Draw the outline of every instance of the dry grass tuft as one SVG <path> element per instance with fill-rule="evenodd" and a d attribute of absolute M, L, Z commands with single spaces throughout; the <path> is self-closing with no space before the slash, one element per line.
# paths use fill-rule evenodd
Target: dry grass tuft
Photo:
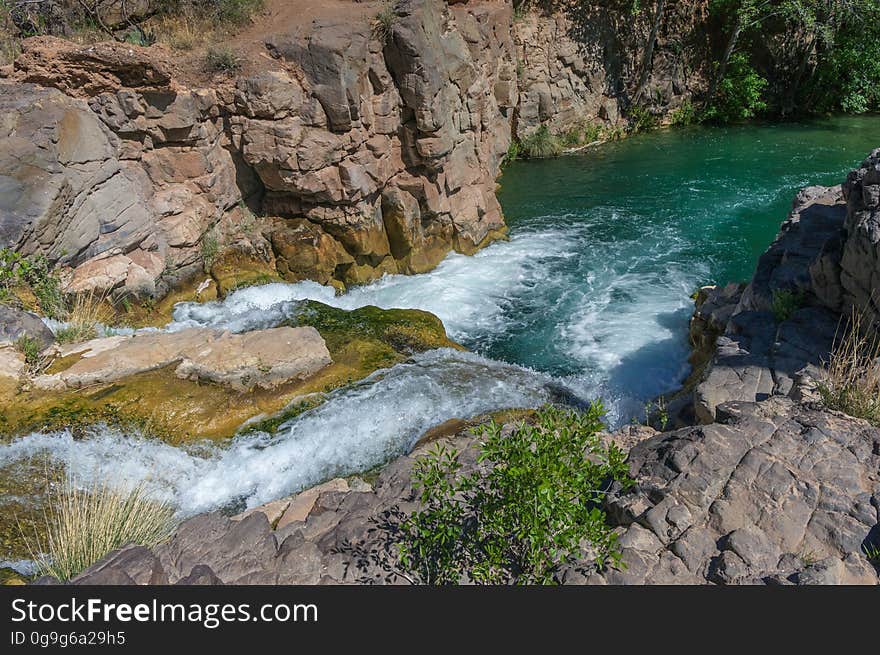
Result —
<path fill-rule="evenodd" d="M 880 425 L 880 338 L 875 327 L 863 318 L 861 313 L 854 310 L 848 325 L 844 326 L 842 337 L 835 339 L 835 345 L 828 362 L 824 364 L 825 377 L 818 385 L 818 390 L 824 404 L 831 409 L 843 412 L 851 416 L 864 419 L 876 425 Z"/>
<path fill-rule="evenodd" d="M 73 300 L 71 307 L 66 316 L 67 326 L 56 331 L 56 340 L 60 343 L 77 343 L 96 338 L 99 333 L 98 329 L 100 325 L 108 323 L 114 317 L 106 302 L 106 294 L 97 293 L 93 291 L 78 294 Z"/>
<path fill-rule="evenodd" d="M 64 582 L 71 579 L 112 551 L 130 543 L 152 547 L 170 537 L 175 526 L 174 511 L 170 505 L 147 497 L 142 486 L 138 486 L 129 491 L 112 489 L 105 484 L 96 484 L 85 490 L 77 489 L 74 482 L 64 483 L 57 495 L 50 493 L 45 517 L 46 543 L 37 536 L 33 544 L 26 539 L 32 558 L 36 563 L 40 574 L 53 576 Z"/>

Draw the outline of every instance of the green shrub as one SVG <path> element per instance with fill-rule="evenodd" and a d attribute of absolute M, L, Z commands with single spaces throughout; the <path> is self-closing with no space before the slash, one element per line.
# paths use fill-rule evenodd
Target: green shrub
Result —
<path fill-rule="evenodd" d="M 785 289 L 773 290 L 771 304 L 771 309 L 775 319 L 778 323 L 789 319 L 795 312 L 803 306 L 805 298 L 803 293 Z"/>
<path fill-rule="evenodd" d="M 48 260 L 42 254 L 26 257 L 8 248 L 2 248 L 0 252 L 0 302 L 8 302 L 14 299 L 16 289 L 25 289 L 32 293 L 39 305 L 37 309 L 50 318 L 62 319 L 65 312 L 65 303 L 59 279 L 52 271 Z"/>
<path fill-rule="evenodd" d="M 225 45 L 218 47 L 212 47 L 208 49 L 205 55 L 205 66 L 208 71 L 213 72 L 218 72 L 233 73 L 241 69 L 241 62 L 239 58 L 233 50 Z"/>
<path fill-rule="evenodd" d="M 549 128 L 545 125 L 541 125 L 538 129 L 520 140 L 520 149 L 523 154 L 530 158 L 544 158 L 557 156 L 563 153 L 564 147 L 559 137 L 550 132 Z"/>
<path fill-rule="evenodd" d="M 601 125 L 586 121 L 581 121 L 560 134 L 559 138 L 563 146 L 567 148 L 573 148 L 596 141 L 601 137 L 602 129 Z"/>
<path fill-rule="evenodd" d="M 521 148 L 520 142 L 513 136 L 504 159 L 504 164 L 514 161 L 518 158 L 520 154 Z"/>
<path fill-rule="evenodd" d="M 105 485 L 96 485 L 86 490 L 77 490 L 71 482 L 61 488 L 56 497 L 50 494 L 50 505 L 46 515 L 46 543 L 29 544 L 32 558 L 36 563 L 40 573 L 51 575 L 63 581 L 69 580 L 115 549 L 127 544 L 136 544 L 151 547 L 170 537 L 174 526 L 174 512 L 171 506 L 148 498 L 140 486 L 128 492 L 111 489 Z"/>
<path fill-rule="evenodd" d="M 706 111 L 706 119 L 718 122 L 725 123 L 746 120 L 758 116 L 767 109 L 767 104 L 762 97 L 768 84 L 767 80 L 759 75 L 749 63 L 746 54 L 738 53 L 731 57 L 727 73 L 719 84 L 714 102 Z"/>
<path fill-rule="evenodd" d="M 17 351 L 24 356 L 25 362 L 29 369 L 35 371 L 39 369 L 42 361 L 40 354 L 42 348 L 39 340 L 26 334 L 19 337 L 14 344 Z"/>
<path fill-rule="evenodd" d="M 630 486 L 624 453 L 614 445 L 604 448 L 599 437 L 604 411 L 598 402 L 583 413 L 546 406 L 537 411 L 534 424 L 522 422 L 509 433 L 493 421 L 478 430 L 481 439 L 478 470 L 463 475 L 456 451 L 440 446 L 416 463 L 412 477 L 422 505 L 403 522 L 399 551 L 402 565 L 420 582 L 428 584 L 454 584 L 466 578 L 479 583 L 553 584 L 559 566 L 576 558 L 585 542 L 591 546 L 598 566 L 621 563 L 615 534 L 607 524 L 600 502 L 613 479 Z"/>
<path fill-rule="evenodd" d="M 163 0 L 159 7 L 159 13 L 168 16 L 191 15 L 203 19 L 211 21 L 220 27 L 245 25 L 249 22 L 254 14 L 262 10 L 265 5 L 264 0 L 199 0 L 195 2 L 182 2 L 178 0 Z"/>
<path fill-rule="evenodd" d="M 633 105 L 628 109 L 627 114 L 629 121 L 629 132 L 635 134 L 652 130 L 656 128 L 658 124 L 657 119 L 647 108 L 639 105 Z"/>
<path fill-rule="evenodd" d="M 204 270 L 208 272 L 215 261 L 220 249 L 220 242 L 215 232 L 209 231 L 203 235 L 201 245 L 201 257 L 203 262 Z"/>
<path fill-rule="evenodd" d="M 681 105 L 670 114 L 670 124 L 674 126 L 688 126 L 699 122 L 700 118 L 695 107 L 690 100 L 685 100 Z"/>

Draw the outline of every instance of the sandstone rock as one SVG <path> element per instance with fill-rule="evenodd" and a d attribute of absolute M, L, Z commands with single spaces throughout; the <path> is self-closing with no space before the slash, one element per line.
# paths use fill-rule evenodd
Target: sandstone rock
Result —
<path fill-rule="evenodd" d="M 110 41 L 84 46 L 51 36 L 40 36 L 26 39 L 21 43 L 22 52 L 15 62 L 16 77 L 21 81 L 57 88 L 69 95 L 77 97 L 89 97 L 105 91 L 116 91 L 121 88 L 153 89 L 169 87 L 171 80 L 171 66 L 167 60 L 157 55 L 155 49 Z"/>
<path fill-rule="evenodd" d="M 272 388 L 288 381 L 305 379 L 332 362 L 323 340 L 315 329 L 310 327 L 279 328 L 249 332 L 241 335 L 204 328 L 192 328 L 173 333 L 157 332 L 140 333 L 130 337 L 100 338 L 66 349 L 67 357 L 77 354 L 81 357 L 62 372 L 36 377 L 34 385 L 45 389 L 76 388 L 119 380 L 140 373 L 176 364 L 175 374 L 182 378 L 216 383 L 243 391 L 256 387 Z"/>
<path fill-rule="evenodd" d="M 290 281 L 309 279 L 325 284 L 341 277 L 340 268 L 354 264 L 355 260 L 338 241 L 315 224 L 305 219 L 294 219 L 282 222 L 272 231 L 271 241 L 279 273 L 286 279 Z"/>
<path fill-rule="evenodd" d="M 264 514 L 271 525 L 275 526 L 292 502 L 290 498 L 282 498 L 250 509 L 231 517 L 233 521 L 242 520 L 257 512 Z"/>
<path fill-rule="evenodd" d="M 168 579 L 158 559 L 151 550 L 143 546 L 133 545 L 128 545 L 114 551 L 107 555 L 99 562 L 82 572 L 70 581 L 74 584 L 107 584 L 109 580 L 120 578 L 118 582 L 109 582 L 111 584 L 130 584 L 147 585 L 168 584 Z"/>
<path fill-rule="evenodd" d="M 337 478 L 298 493 L 290 502 L 277 523 L 276 530 L 280 530 L 293 522 L 304 521 L 312 510 L 319 496 L 325 492 L 349 492 L 349 486 L 346 480 Z"/>

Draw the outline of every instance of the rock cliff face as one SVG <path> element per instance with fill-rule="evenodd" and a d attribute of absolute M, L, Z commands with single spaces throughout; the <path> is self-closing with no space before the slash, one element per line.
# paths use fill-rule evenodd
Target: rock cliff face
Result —
<path fill-rule="evenodd" d="M 633 12 L 632 7 L 598 2 L 563 2 L 555 13 L 533 12 L 515 16 L 513 27 L 517 58 L 519 90 L 515 129 L 521 138 L 543 124 L 559 131 L 585 120 L 617 125 L 624 111 L 634 102 L 660 116 L 679 107 L 691 97 L 705 90 L 710 50 L 707 1 L 665 4 L 656 44 L 641 97 L 633 98 L 641 75 L 654 12 L 645 10 Z"/>
<path fill-rule="evenodd" d="M 814 371 L 810 368 L 827 359 L 841 326 L 856 311 L 875 326 L 880 318 L 874 290 L 880 282 L 880 232 L 876 229 L 880 212 L 880 150 L 874 152 L 855 170 L 851 172 L 841 187 L 805 187 L 795 198 L 792 209 L 775 240 L 759 260 L 755 275 L 745 288 L 708 290 L 699 300 L 692 328 L 698 328 L 691 341 L 700 342 L 708 329 L 718 336 L 712 359 L 694 392 L 694 410 L 697 420 L 709 424 L 715 417 L 715 406 L 728 401 L 759 401 L 777 394 L 801 399 L 808 390 Z M 781 294 L 790 294 L 795 300 L 789 317 L 773 316 L 773 302 Z"/>
<path fill-rule="evenodd" d="M 504 233 L 504 220 L 493 190 L 513 134 L 524 136 L 541 124 L 560 131 L 583 120 L 616 124 L 641 65 L 639 45 L 647 41 L 647 15 L 620 26 L 599 9 L 576 3 L 551 15 L 535 12 L 515 16 L 509 2 L 475 1 L 448 6 L 441 0 L 400 0 L 387 36 L 374 29 L 362 12 L 323 14 L 302 24 L 272 26 L 259 57 L 240 78 L 216 77 L 210 86 L 185 85 L 179 78 L 171 51 L 109 42 L 84 47 L 52 37 L 28 38 L 0 93 L 0 245 L 43 254 L 68 270 L 71 291 L 95 288 L 122 294 L 158 296 L 207 270 L 221 290 L 278 274 L 288 280 L 311 279 L 338 286 L 361 283 L 386 273 L 419 273 L 433 268 L 450 250 L 471 253 Z M 658 112 L 669 110 L 700 87 L 701 4 L 693 3 L 668 15 L 658 41 L 647 94 Z M 680 39 L 692 41 L 695 49 L 682 51 Z"/>

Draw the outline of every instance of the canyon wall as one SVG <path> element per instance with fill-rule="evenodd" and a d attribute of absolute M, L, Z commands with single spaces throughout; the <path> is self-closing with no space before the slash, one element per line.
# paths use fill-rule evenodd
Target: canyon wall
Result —
<path fill-rule="evenodd" d="M 45 255 L 63 270 L 70 291 L 111 290 L 113 294 L 158 297 L 209 272 L 221 294 L 236 286 L 279 277 L 289 280 L 311 279 L 341 288 L 391 273 L 420 273 L 434 268 L 450 250 L 469 254 L 504 234 L 505 225 L 494 187 L 512 138 L 525 136 L 542 124 L 556 132 L 586 121 L 618 126 L 640 72 L 651 19 L 646 11 L 635 17 L 576 2 L 548 13 L 540 9 L 516 11 L 509 2 L 475 1 L 448 5 L 440 0 L 400 0 L 389 28 L 381 32 L 360 3 L 330 2 L 337 10 L 298 23 L 267 26 L 260 50 L 240 75 L 216 75 L 198 85 L 178 74 L 177 53 L 161 46 L 146 47 L 110 42 L 84 46 L 48 36 L 25 39 L 20 56 L 0 81 L 0 246 Z M 700 2 L 666 10 L 643 101 L 661 116 L 701 89 L 704 7 Z"/>
<path fill-rule="evenodd" d="M 860 315 L 863 330 L 880 325 L 880 311 L 875 291 L 880 281 L 880 150 L 875 150 L 839 186 L 803 188 L 797 195 L 791 211 L 772 244 L 759 259 L 754 276 L 747 284 L 704 288 L 697 297 L 697 307 L 691 325 L 691 341 L 707 365 L 694 386 L 692 414 L 683 413 L 683 421 L 713 422 L 718 405 L 731 401 L 760 401 L 773 396 L 788 396 L 799 401 L 818 399 L 814 391 L 823 374 L 819 366 L 829 361 L 836 342 L 841 339 L 854 313 Z M 688 411 L 686 395 L 681 397 Z"/>

